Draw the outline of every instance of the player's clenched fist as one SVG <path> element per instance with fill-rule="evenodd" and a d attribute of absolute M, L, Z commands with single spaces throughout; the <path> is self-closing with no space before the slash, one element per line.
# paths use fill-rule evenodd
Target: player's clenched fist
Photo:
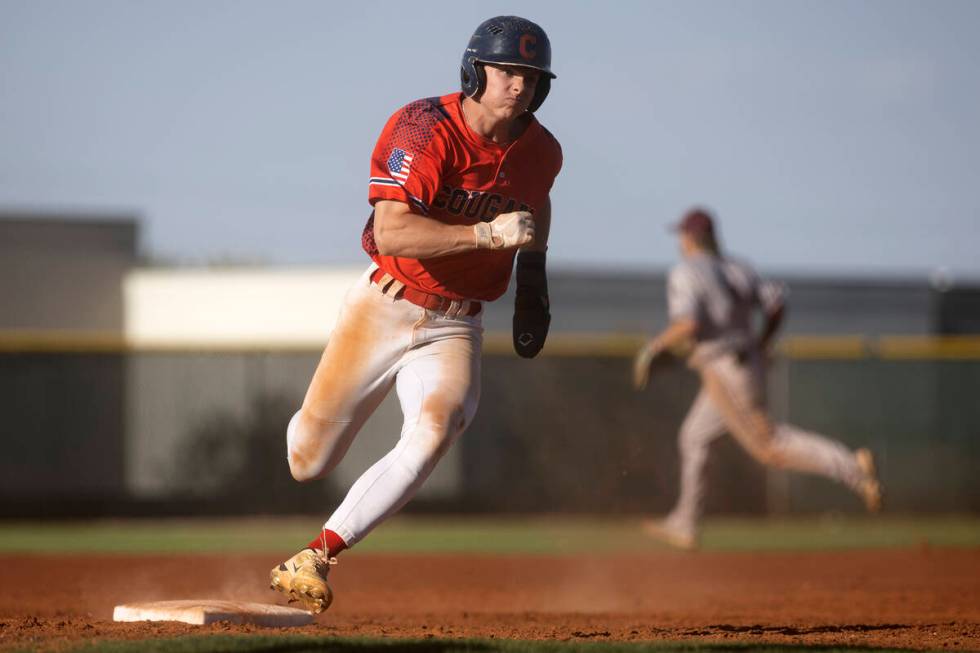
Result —
<path fill-rule="evenodd" d="M 533 215 L 525 210 L 498 215 L 492 222 L 481 222 L 474 225 L 476 244 L 478 249 L 508 249 L 523 246 L 534 242 L 535 226 Z"/>

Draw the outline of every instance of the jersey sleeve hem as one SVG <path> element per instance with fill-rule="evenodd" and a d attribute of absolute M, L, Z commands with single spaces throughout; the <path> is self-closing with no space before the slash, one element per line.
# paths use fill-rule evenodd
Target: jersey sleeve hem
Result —
<path fill-rule="evenodd" d="M 429 206 L 421 199 L 412 194 L 398 181 L 390 177 L 377 176 L 369 178 L 369 202 L 373 207 L 377 201 L 386 200 L 402 201 L 421 210 L 427 216 L 429 212 Z"/>

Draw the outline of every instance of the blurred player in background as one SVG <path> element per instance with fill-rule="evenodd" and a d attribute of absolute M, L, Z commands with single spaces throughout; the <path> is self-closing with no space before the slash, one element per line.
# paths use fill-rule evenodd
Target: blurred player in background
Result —
<path fill-rule="evenodd" d="M 485 20 L 475 31 L 463 56 L 461 70 L 462 92 L 415 101 L 398 110 L 386 124 L 372 154 L 369 200 L 374 209 L 363 232 L 362 245 L 373 263 L 349 293 L 302 405 L 287 428 L 288 460 L 292 474 L 300 482 L 324 477 L 340 462 L 362 425 L 394 386 L 404 415 L 404 425 L 395 447 L 354 482 L 346 497 L 306 548 L 270 572 L 271 586 L 314 612 L 322 612 L 333 598 L 325 577 L 337 554 L 354 545 L 411 499 L 444 454 L 472 420 L 479 402 L 482 302 L 495 300 L 506 291 L 516 259 L 516 300 L 513 324 L 515 350 L 523 357 L 534 357 L 544 344 L 550 321 L 545 262 L 551 215 L 550 190 L 562 164 L 561 146 L 533 115 L 551 90 L 550 44 L 546 33 L 534 22 L 508 15 Z"/>
<path fill-rule="evenodd" d="M 835 440 L 785 424 L 773 424 L 766 411 L 766 363 L 769 346 L 784 317 L 784 290 L 777 284 L 760 280 L 750 265 L 722 255 L 713 218 L 706 210 L 695 208 L 686 213 L 676 226 L 683 260 L 670 271 L 667 288 L 669 325 L 636 354 L 633 372 L 636 389 L 645 389 L 653 366 L 671 351 L 687 350 L 689 366 L 699 373 L 702 386 L 681 427 L 678 440 L 681 463 L 680 494 L 675 507 L 664 520 L 644 522 L 645 532 L 680 549 L 696 550 L 705 491 L 705 466 L 710 444 L 727 431 L 759 462 L 771 466 L 820 475 L 838 481 L 853 490 L 873 513 L 880 509 L 881 493 L 871 452 L 864 448 L 853 451 Z M 752 323 L 759 309 L 765 319 L 760 333 L 756 334 Z"/>

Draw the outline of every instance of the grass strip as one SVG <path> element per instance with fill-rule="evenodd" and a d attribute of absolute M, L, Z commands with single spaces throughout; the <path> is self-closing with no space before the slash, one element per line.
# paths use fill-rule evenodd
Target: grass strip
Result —
<path fill-rule="evenodd" d="M 319 517 L 283 518 L 153 520 L 66 522 L 0 522 L 0 553 L 66 553 L 65 542 L 70 542 L 69 552 L 98 554 L 239 553 L 281 553 L 304 545 L 320 526 Z M 661 547 L 642 534 L 637 518 L 543 517 L 400 517 L 387 522 L 349 554 L 373 553 L 570 554 L 577 552 L 586 539 L 594 551 L 614 553 L 652 551 Z M 772 519 L 760 518 L 716 518 L 706 522 L 701 546 L 707 551 L 801 551 L 925 547 L 980 547 L 980 517 L 966 516 L 868 518 L 832 516 L 814 518 Z"/>

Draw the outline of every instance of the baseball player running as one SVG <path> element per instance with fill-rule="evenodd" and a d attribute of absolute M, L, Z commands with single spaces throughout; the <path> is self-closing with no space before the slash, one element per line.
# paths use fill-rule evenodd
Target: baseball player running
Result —
<path fill-rule="evenodd" d="M 270 572 L 271 587 L 319 614 L 333 600 L 326 574 L 340 552 L 354 545 L 412 498 L 434 467 L 475 416 L 479 396 L 482 302 L 495 300 L 506 291 L 516 256 L 516 298 L 513 324 L 515 349 L 521 357 L 534 357 L 543 346 L 550 322 L 545 262 L 551 215 L 550 190 L 563 162 L 559 143 L 536 119 L 533 113 L 546 99 L 552 81 L 550 42 L 544 31 L 533 22 L 514 16 L 499 16 L 478 25 L 461 59 L 462 92 L 415 101 L 398 110 L 386 123 L 372 154 L 369 200 L 374 209 L 362 234 L 362 246 L 373 262 L 349 292 L 302 405 L 287 427 L 287 454 L 292 475 L 301 482 L 321 478 L 338 465 L 362 425 L 394 386 L 405 417 L 396 446 L 362 475 L 307 547 Z"/>
<path fill-rule="evenodd" d="M 701 375 L 701 389 L 682 424 L 678 437 L 681 462 L 680 495 L 674 508 L 663 521 L 646 520 L 643 528 L 648 534 L 679 548 L 690 550 L 698 547 L 698 527 L 705 491 L 705 465 L 710 444 L 727 430 L 759 463 L 824 476 L 850 487 L 873 513 L 881 508 L 881 492 L 871 452 L 866 449 L 850 450 L 842 443 L 788 424 L 772 424 L 765 407 L 765 355 L 785 313 L 782 286 L 760 280 L 750 266 L 721 254 L 712 216 L 704 209 L 691 209 L 676 226 L 683 260 L 671 270 L 667 281 L 669 325 L 636 354 L 634 362 L 634 385 L 642 390 L 648 382 L 651 366 L 667 352 L 693 345 L 687 363 Z M 752 323 L 757 307 L 765 316 L 760 335 L 753 334 Z"/>

